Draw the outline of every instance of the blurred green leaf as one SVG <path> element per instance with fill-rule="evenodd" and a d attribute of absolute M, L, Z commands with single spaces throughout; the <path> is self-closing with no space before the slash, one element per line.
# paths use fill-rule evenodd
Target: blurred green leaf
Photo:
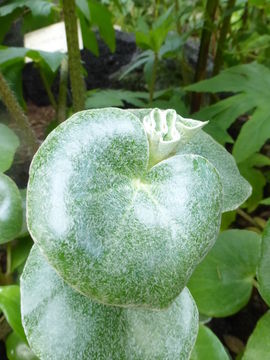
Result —
<path fill-rule="evenodd" d="M 58 69 L 65 54 L 58 52 L 49 52 L 34 50 L 18 47 L 10 47 L 8 48 L 4 48 L 0 49 L 0 66 L 7 66 L 15 63 L 22 60 L 27 56 L 36 62 L 44 61 L 48 65 L 52 72 L 54 72 Z"/>
<path fill-rule="evenodd" d="M 232 138 L 228 133 L 228 132 L 221 127 L 218 122 L 210 121 L 204 128 L 204 130 L 211 136 L 219 143 L 224 146 L 227 143 L 232 143 L 234 142 Z"/>
<path fill-rule="evenodd" d="M 257 277 L 259 285 L 259 291 L 261 295 L 267 304 L 270 306 L 270 220 L 269 220 L 264 230 L 262 237 L 261 252 L 261 256 L 259 261 L 257 273 Z"/>
<path fill-rule="evenodd" d="M 28 256 L 30 251 L 33 244 L 33 242 L 29 235 L 28 237 L 23 238 L 18 240 L 12 247 L 11 254 L 11 272 L 13 272 L 25 262 Z"/>
<path fill-rule="evenodd" d="M 13 64 L 19 61 L 23 60 L 26 55 L 28 50 L 26 48 L 18 47 L 10 47 L 6 48 L 1 48 L 0 51 L 0 66 L 8 66 Z"/>
<path fill-rule="evenodd" d="M 19 139 L 15 133 L 5 125 L 0 123 L 0 172 L 4 172 L 6 171 L 11 167 L 15 153 L 19 145 Z"/>
<path fill-rule="evenodd" d="M 14 11 L 13 12 L 1 17 L 1 21 L 0 36 L 0 45 L 3 41 L 3 38 L 4 40 L 6 34 L 9 30 L 14 20 L 20 15 L 21 11 L 22 10 L 18 9 Z M 0 8 L 0 13 L 1 11 L 1 6 Z"/>
<path fill-rule="evenodd" d="M 259 167 L 270 166 L 270 157 L 264 155 L 260 153 L 254 153 L 248 160 L 249 166 L 254 166 Z"/>
<path fill-rule="evenodd" d="M 270 205 L 270 197 L 269 197 L 267 198 L 266 198 L 260 201 L 260 204 L 266 205 Z"/>
<path fill-rule="evenodd" d="M 125 90 L 109 89 L 107 90 L 96 90 L 88 91 L 85 106 L 87 108 L 101 108 L 110 106 L 119 107 L 124 107 L 124 102 L 128 103 L 137 107 L 146 107 L 144 100 L 148 99 L 148 94 L 144 92 L 134 92 Z"/>
<path fill-rule="evenodd" d="M 200 324 L 199 329 L 198 336 L 195 345 L 191 354 L 190 360 L 228 360 L 230 359 L 224 348 L 222 344 L 213 332 L 209 328 L 205 326 Z"/>
<path fill-rule="evenodd" d="M 100 36 L 108 46 L 112 53 L 115 51 L 116 44 L 115 33 L 112 22 L 112 16 L 110 12 L 105 5 L 101 3 L 94 0 L 76 0 L 76 4 L 79 10 L 79 15 L 81 26 L 83 40 L 84 46 L 98 56 L 99 52 L 96 36 L 94 32 L 91 27 L 96 25 L 98 27 Z"/>
<path fill-rule="evenodd" d="M 244 355 L 242 359 L 245 360 L 269 360 L 270 348 L 270 311 L 268 311 L 258 322 L 255 328 L 248 341 L 246 349 Z"/>
<path fill-rule="evenodd" d="M 36 62 L 43 61 L 48 65 L 52 72 L 55 72 L 59 67 L 63 59 L 66 55 L 60 52 L 47 52 L 39 50 L 28 50 L 26 54 L 27 57 L 29 57 Z"/>
<path fill-rule="evenodd" d="M 253 285 L 253 282 L 260 254 L 260 236 L 254 232 L 243 230 L 227 230 L 220 234 L 215 245 L 203 261 L 194 272 L 189 282 L 188 286 L 195 300 L 200 312 L 206 315 L 214 317 L 224 317 L 234 314 L 246 305 L 250 297 Z"/>
<path fill-rule="evenodd" d="M 76 0 L 76 5 L 78 8 L 88 21 L 90 21 L 90 12 L 88 2 L 88 0 Z"/>
<path fill-rule="evenodd" d="M 46 16 L 50 13 L 52 8 L 56 6 L 55 5 L 54 3 L 50 1 L 40 0 L 34 0 L 36 1 L 30 0 L 14 0 L 2 6 L 0 6 L 0 17 L 5 16 L 10 14 L 16 10 L 20 8 L 22 9 L 26 7 L 27 8 L 29 8 L 32 12 L 34 16 Z"/>
<path fill-rule="evenodd" d="M 154 99 L 151 104 L 151 107 L 155 108 L 156 107 L 166 110 L 167 109 L 173 109 L 179 114 L 184 117 L 188 117 L 189 112 L 184 101 L 182 97 L 183 94 L 176 88 L 171 91 L 172 92 L 168 91 L 168 96 L 165 92 L 165 94 L 161 94 L 161 96 L 157 96 L 157 94 L 155 91 L 154 95 Z"/>
<path fill-rule="evenodd" d="M 172 27 L 172 22 L 170 17 L 172 12 L 172 6 L 166 12 L 154 21 L 152 28 L 148 30 L 147 28 L 140 30 L 136 32 L 136 44 L 144 50 L 151 50 L 156 53 L 160 51 L 163 44 L 169 32 Z"/>
<path fill-rule="evenodd" d="M 266 102 L 258 105 L 251 118 L 244 124 L 236 141 L 233 150 L 233 154 L 238 162 L 240 162 L 246 159 L 251 155 L 260 149 L 264 144 L 270 137 L 270 128 L 269 113 L 270 107 Z M 270 92 L 268 95 L 266 90 L 264 96 L 270 96 Z M 259 99 L 257 94 L 257 101 L 261 101 L 264 99 Z M 270 88 L 270 73 L 269 76 L 269 86 Z"/>
<path fill-rule="evenodd" d="M 39 360 L 31 350 L 26 342 L 22 340 L 19 336 L 17 336 L 15 332 L 12 332 L 8 337 L 6 341 L 6 346 L 7 356 L 9 360 Z"/>
<path fill-rule="evenodd" d="M 20 59 L 14 63 L 3 67 L 2 70 L 3 75 L 8 83 L 10 87 L 10 88 L 14 93 L 22 107 L 25 108 L 25 102 L 23 96 L 22 72 L 22 71 L 25 64 L 23 59 Z"/>
<path fill-rule="evenodd" d="M 258 151 L 270 137 L 270 124 L 269 117 L 270 105 L 269 101 L 270 93 L 270 70 L 261 64 L 253 63 L 250 64 L 238 65 L 223 71 L 218 75 L 210 79 L 189 86 L 185 89 L 191 91 L 217 93 L 218 92 L 234 92 L 236 94 L 228 99 L 222 100 L 215 104 L 199 112 L 199 116 L 205 116 L 210 113 L 215 114 L 215 118 L 217 118 L 219 123 L 225 122 L 227 127 L 240 115 L 254 108 L 256 108 L 251 118 L 244 124 L 236 141 L 234 146 L 233 153 L 238 163 L 247 159 L 254 153 Z M 233 107 L 231 108 L 224 106 L 233 102 Z M 210 120 L 215 120 L 211 116 Z M 223 116 L 226 115 L 227 120 Z"/>
<path fill-rule="evenodd" d="M 236 211 L 230 211 L 222 214 L 222 218 L 220 231 L 223 231 L 228 229 L 231 224 L 235 221 L 236 217 Z"/>
<path fill-rule="evenodd" d="M 0 173 L 0 245 L 14 239 L 18 236 L 21 230 L 22 226 L 22 218 L 23 214 L 22 207 L 22 201 L 19 190 L 17 186 L 13 180 L 4 174 Z"/>
<path fill-rule="evenodd" d="M 89 1 L 90 19 L 90 24 L 93 24 L 98 26 L 100 35 L 101 37 L 108 46 L 112 53 L 113 51 L 114 53 L 116 45 L 115 32 L 115 31 L 113 27 L 112 20 L 112 16 L 108 9 L 102 4 L 99 2 L 92 0 Z"/>
<path fill-rule="evenodd" d="M 159 55 L 160 57 L 167 56 L 167 57 L 174 54 L 180 50 L 184 45 L 186 41 L 186 36 L 181 36 L 177 33 L 168 33 L 168 34 L 164 43 L 161 47 L 159 53 Z"/>
<path fill-rule="evenodd" d="M 263 198 L 263 190 L 266 183 L 266 179 L 261 171 L 252 167 L 252 163 L 248 161 L 245 162 L 238 165 L 241 175 L 251 184 L 252 188 L 252 193 L 250 197 L 248 199 L 245 204 L 249 212 L 255 210 L 258 205 Z"/>
<path fill-rule="evenodd" d="M 11 285 L 5 286 L 0 287 L 0 308 L 4 314 L 7 321 L 14 331 L 19 335 L 21 339 L 26 340 L 26 339 L 22 325 L 21 319 L 20 304 L 20 289 L 18 285 Z"/>
<path fill-rule="evenodd" d="M 129 64 L 121 75 L 119 79 L 121 80 L 122 79 L 131 72 L 136 69 L 144 65 L 150 61 L 153 61 L 154 56 L 152 51 L 150 50 L 146 50 L 140 54 Z"/>
<path fill-rule="evenodd" d="M 98 43 L 96 37 L 96 35 L 89 25 L 88 26 L 87 22 L 82 14 L 80 12 L 79 16 L 81 28 L 82 36 L 84 47 L 91 51 L 95 56 L 99 56 L 99 50 Z"/>

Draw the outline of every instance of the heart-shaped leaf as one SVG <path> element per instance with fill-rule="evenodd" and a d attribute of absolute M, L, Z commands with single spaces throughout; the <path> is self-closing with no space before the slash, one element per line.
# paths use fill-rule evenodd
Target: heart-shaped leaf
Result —
<path fill-rule="evenodd" d="M 263 234 L 262 237 L 261 251 L 261 255 L 258 266 L 257 275 L 259 286 L 259 291 L 261 295 L 270 307 L 270 221 L 268 221 Z"/>
<path fill-rule="evenodd" d="M 19 190 L 13 180 L 4 174 L 0 173 L 0 244 L 7 242 L 14 239 L 20 233 L 22 226 L 23 211 L 22 210 L 22 201 Z"/>
<path fill-rule="evenodd" d="M 229 360 L 229 357 L 224 348 L 222 344 L 213 332 L 206 326 L 200 325 L 197 339 L 194 348 L 193 348 L 190 360 L 208 360 L 212 359 L 217 360 Z"/>
<path fill-rule="evenodd" d="M 228 230 L 221 233 L 213 248 L 194 272 L 189 282 L 188 286 L 195 300 L 200 312 L 206 315 L 216 317 L 222 317 L 231 315 L 235 313 L 245 306 L 249 299 L 252 291 L 253 283 L 260 254 L 260 236 L 254 232 L 243 230 Z"/>
<path fill-rule="evenodd" d="M 128 111 L 108 108 L 80 112 L 60 126 L 50 134 L 38 151 L 31 165 L 27 204 L 28 224 L 32 236 L 42 249 L 51 263 L 66 281 L 81 292 L 103 303 L 115 305 L 136 305 L 157 308 L 167 307 L 178 295 L 185 285 L 194 268 L 212 246 L 216 238 L 220 224 L 222 200 L 222 189 L 219 176 L 214 166 L 203 157 L 191 154 L 174 156 L 162 161 L 148 170 L 149 147 L 145 131 L 139 119 Z"/>
<path fill-rule="evenodd" d="M 16 134 L 6 126 L 4 124 L 0 124 L 0 172 L 4 172 L 7 171 L 10 167 L 13 161 L 14 155 L 19 145 L 19 140 Z"/>
<path fill-rule="evenodd" d="M 244 355 L 242 359 L 245 360 L 269 360 L 270 348 L 270 311 L 268 311 L 258 322 L 253 332 L 248 341 L 246 349 Z"/>
<path fill-rule="evenodd" d="M 177 299 L 168 309 L 161 311 L 142 309 L 135 309 L 107 306 L 97 303 L 75 291 L 64 282 L 47 262 L 35 244 L 30 254 L 21 281 L 22 313 L 23 324 L 30 345 L 41 360 L 100 360 L 105 359 L 120 360 L 131 360 L 188 359 L 196 338 L 198 327 L 198 314 L 196 306 L 189 292 L 186 287 Z"/>

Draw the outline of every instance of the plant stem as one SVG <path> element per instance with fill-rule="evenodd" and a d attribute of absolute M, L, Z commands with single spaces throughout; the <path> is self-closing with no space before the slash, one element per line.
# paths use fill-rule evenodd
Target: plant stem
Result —
<path fill-rule="evenodd" d="M 39 67 L 40 75 L 44 86 L 48 96 L 51 104 L 55 110 L 57 109 L 57 105 L 53 94 L 51 90 L 50 86 L 47 80 L 41 67 Z"/>
<path fill-rule="evenodd" d="M 251 224 L 260 230 L 264 230 L 262 226 L 254 219 L 248 214 L 243 210 L 240 208 L 237 209 L 237 214 L 238 214 L 244 219 Z"/>
<path fill-rule="evenodd" d="M 223 64 L 223 56 L 226 40 L 227 35 L 230 27 L 230 22 L 233 11 L 234 5 L 235 7 L 236 0 L 228 0 L 227 7 L 226 5 L 225 13 L 222 25 L 220 31 L 220 32 L 217 49 L 215 57 L 213 73 L 213 75 L 217 75 L 219 72 Z"/>
<path fill-rule="evenodd" d="M 84 109 L 85 103 L 85 86 L 82 71 L 81 65 L 81 61 L 78 37 L 78 29 L 77 24 L 76 11 L 75 0 L 63 0 L 63 9 L 65 26 L 68 51 L 69 75 L 70 73 L 71 88 L 73 100 L 73 108 L 75 112 L 79 111 Z"/>
<path fill-rule="evenodd" d="M 3 102 L 16 123 L 18 127 L 22 132 L 25 138 L 28 147 L 31 152 L 31 155 L 34 155 L 39 146 L 38 141 L 32 130 L 28 119 L 9 86 L 6 80 L 0 71 L 0 95 Z"/>
<path fill-rule="evenodd" d="M 67 95 L 68 75 L 68 61 L 66 57 L 62 60 L 60 70 L 60 76 L 59 95 L 58 100 L 57 117 L 58 123 L 60 123 L 66 120 L 66 101 Z"/>
<path fill-rule="evenodd" d="M 199 54 L 195 73 L 194 82 L 202 81 L 205 77 L 207 62 L 210 43 L 213 25 L 215 17 L 216 10 L 218 5 L 218 0 L 207 0 L 206 6 L 204 14 L 204 22 L 200 45 Z M 201 93 L 192 93 L 191 102 L 191 112 L 195 112 L 200 109 L 201 101 L 201 97 L 202 97 Z"/>
<path fill-rule="evenodd" d="M 6 269 L 5 276 L 7 276 L 8 277 L 11 273 L 11 260 L 12 262 L 11 244 L 9 243 L 7 243 L 6 248 Z"/>
<path fill-rule="evenodd" d="M 156 78 L 158 62 L 158 55 L 156 52 L 154 55 L 154 61 L 152 75 L 150 84 L 149 93 L 149 104 L 151 105 L 153 100 L 154 92 L 155 88 Z"/>

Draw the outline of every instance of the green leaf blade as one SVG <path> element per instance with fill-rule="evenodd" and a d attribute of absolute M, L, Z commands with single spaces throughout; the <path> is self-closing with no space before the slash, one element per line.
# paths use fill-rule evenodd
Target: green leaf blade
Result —
<path fill-rule="evenodd" d="M 188 286 L 196 302 L 200 312 L 211 317 L 223 317 L 231 315 L 235 313 L 245 306 L 249 299 L 251 294 L 254 278 L 260 254 L 260 236 L 253 232 L 245 230 L 228 230 L 221 233 L 216 243 L 213 248 L 201 264 L 197 267 L 190 280 Z"/>
<path fill-rule="evenodd" d="M 37 355 L 44 360 L 84 360 L 119 359 L 123 360 L 176 359 L 188 359 L 196 338 L 198 327 L 198 314 L 196 306 L 187 289 L 183 291 L 177 300 L 167 309 L 161 312 L 142 309 L 134 309 L 105 306 L 97 303 L 75 291 L 64 282 L 48 264 L 36 245 L 32 249 L 21 280 L 22 308 L 22 319 L 29 343 Z"/>
<path fill-rule="evenodd" d="M 84 294 L 105 304 L 116 305 L 144 306 L 154 308 L 166 308 L 178 295 L 184 287 L 190 275 L 200 260 L 214 244 L 220 226 L 222 201 L 222 188 L 219 174 L 213 165 L 203 157 L 192 153 L 174 156 L 161 162 L 147 171 L 149 147 L 145 131 L 139 119 L 128 111 L 111 108 L 96 110 L 89 110 L 79 113 L 52 132 L 40 148 L 31 164 L 27 209 L 29 230 L 33 238 L 40 245 L 50 262 L 67 282 Z"/>
<path fill-rule="evenodd" d="M 264 107 L 262 108 L 259 107 L 254 113 L 251 119 L 246 122 L 242 128 L 233 148 L 233 154 L 237 162 L 239 163 L 245 160 L 260 149 L 264 144 L 266 140 L 270 138 L 270 129 L 269 112 L 269 108 Z"/>
<path fill-rule="evenodd" d="M 20 310 L 20 290 L 19 286 L 15 285 L 10 285 L 8 286 L 4 286 L 0 287 L 0 308 L 4 314 L 6 319 L 11 327 L 22 340 L 25 340 L 25 336 L 21 321 Z"/>
<path fill-rule="evenodd" d="M 268 221 L 263 234 L 262 237 L 261 251 L 261 255 L 258 267 L 257 274 L 259 286 L 259 291 L 261 295 L 270 307 L 270 260 L 269 262 L 270 256 L 270 221 Z"/>
<path fill-rule="evenodd" d="M 206 326 L 200 324 L 198 336 L 194 347 L 192 352 L 190 360 L 229 360 L 229 357 L 227 353 L 222 344 L 213 332 Z"/>
<path fill-rule="evenodd" d="M 258 322 L 253 332 L 248 341 L 246 349 L 244 355 L 242 359 L 245 360 L 258 360 L 256 359 L 264 360 L 268 360 L 270 351 L 270 334 L 269 330 L 270 326 L 270 311 L 268 311 Z"/>
<path fill-rule="evenodd" d="M 22 205 L 22 201 L 19 190 L 13 180 L 4 174 L 0 173 L 0 245 L 14 239 L 18 236 L 21 230 L 22 226 L 23 216 Z"/>
<path fill-rule="evenodd" d="M 14 158 L 15 153 L 19 145 L 19 140 L 16 134 L 6 126 L 4 124 L 0 124 L 0 172 L 4 172 L 8 170 L 11 166 Z"/>

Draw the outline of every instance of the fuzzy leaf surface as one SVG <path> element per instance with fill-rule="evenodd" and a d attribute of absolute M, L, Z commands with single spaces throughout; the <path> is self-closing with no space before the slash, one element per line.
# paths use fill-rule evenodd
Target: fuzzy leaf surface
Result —
<path fill-rule="evenodd" d="M 103 303 L 114 305 L 129 305 L 162 308 L 166 307 L 178 296 L 196 266 L 214 244 L 220 224 L 222 201 L 222 189 L 219 176 L 213 165 L 203 157 L 191 154 L 173 156 L 148 170 L 148 153 L 149 149 L 146 134 L 139 119 L 128 111 L 108 108 L 97 110 L 88 110 L 75 115 L 51 133 L 40 148 L 31 165 L 27 202 L 28 225 L 31 235 L 43 250 L 50 262 L 67 282 L 84 294 Z"/>
<path fill-rule="evenodd" d="M 35 244 L 29 257 L 21 280 L 22 314 L 23 323 L 30 346 L 42 360 L 108 360 L 156 360 L 165 359 L 172 360 L 179 359 L 184 360 L 188 359 L 196 338 L 198 329 L 198 314 L 196 306 L 188 290 L 185 288 L 181 294 L 169 308 L 163 311 L 111 307 L 99 304 L 73 290 L 61 279 L 47 262 Z"/>

